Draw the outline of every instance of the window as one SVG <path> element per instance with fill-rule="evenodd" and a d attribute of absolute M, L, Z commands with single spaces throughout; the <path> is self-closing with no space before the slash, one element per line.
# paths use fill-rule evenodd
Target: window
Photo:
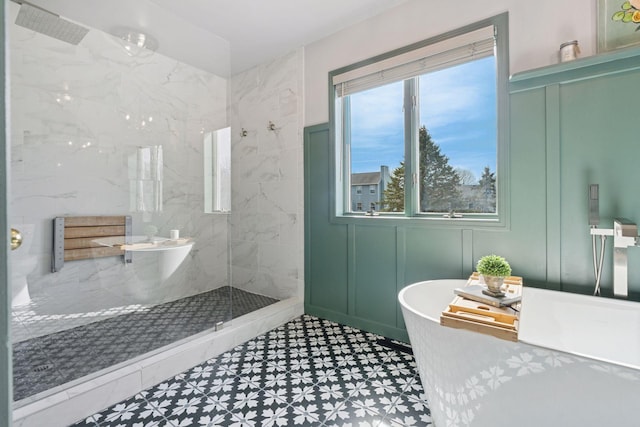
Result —
<path fill-rule="evenodd" d="M 358 195 L 362 194 L 362 186 L 357 186 L 356 189 L 356 194 L 358 194 Z"/>
<path fill-rule="evenodd" d="M 362 203 L 360 202 L 358 202 L 356 208 L 357 211 L 362 211 Z"/>
<path fill-rule="evenodd" d="M 376 210 L 375 204 L 376 203 L 372 202 L 370 204 L 370 211 L 372 211 L 372 212 Z"/>
<path fill-rule="evenodd" d="M 507 42 L 507 15 L 503 14 L 468 27 L 331 73 L 331 80 L 334 88 L 333 117 L 336 156 L 336 216 L 350 215 L 351 177 L 387 170 L 386 176 L 380 172 L 381 184 L 378 197 L 380 216 L 394 216 L 502 222 L 506 200 L 507 81 L 508 73 Z M 369 185 L 369 194 L 376 194 L 376 185 Z M 355 193 L 362 194 L 360 186 Z"/>

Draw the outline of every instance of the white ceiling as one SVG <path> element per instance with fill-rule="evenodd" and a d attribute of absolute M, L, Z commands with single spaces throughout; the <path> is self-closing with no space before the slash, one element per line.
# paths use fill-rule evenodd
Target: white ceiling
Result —
<path fill-rule="evenodd" d="M 131 27 L 149 34 L 159 41 L 158 52 L 164 55 L 223 76 L 231 75 L 286 53 L 296 48 L 310 43 L 407 1 L 403 0 L 27 0 L 31 3 L 78 23 L 107 32 L 112 32 L 115 27 Z"/>

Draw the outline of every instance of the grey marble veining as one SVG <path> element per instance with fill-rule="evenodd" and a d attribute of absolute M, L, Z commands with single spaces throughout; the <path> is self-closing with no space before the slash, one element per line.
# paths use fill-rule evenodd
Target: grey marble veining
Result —
<path fill-rule="evenodd" d="M 253 68 L 232 77 L 230 86 L 229 121 L 233 129 L 247 129 L 247 136 L 241 137 L 239 132 L 232 132 L 232 180 L 232 200 L 233 208 L 230 233 L 233 256 L 232 280 L 234 285 L 243 289 L 254 290 L 276 298 L 303 295 L 303 197 L 302 84 L 303 69 L 302 50 L 297 50 L 277 59 Z M 269 122 L 274 124 L 275 130 L 266 129 Z"/>

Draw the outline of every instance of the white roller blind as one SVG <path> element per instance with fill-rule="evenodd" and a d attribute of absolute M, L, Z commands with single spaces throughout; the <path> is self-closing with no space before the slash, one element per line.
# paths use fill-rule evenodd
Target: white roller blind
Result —
<path fill-rule="evenodd" d="M 494 26 L 489 26 L 454 37 L 371 64 L 333 76 L 333 83 L 339 96 L 345 96 L 357 92 L 397 81 L 403 80 L 460 63 L 493 55 L 495 48 Z"/>

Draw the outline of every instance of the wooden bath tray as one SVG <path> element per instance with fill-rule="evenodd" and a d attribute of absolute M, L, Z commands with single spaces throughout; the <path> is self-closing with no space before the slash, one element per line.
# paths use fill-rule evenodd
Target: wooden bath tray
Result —
<path fill-rule="evenodd" d="M 517 342 L 520 310 L 521 303 L 517 303 L 510 307 L 495 307 L 482 302 L 473 301 L 457 295 L 442 313 L 440 319 L 442 325 L 460 329 L 465 329 Z M 522 278 L 517 276 L 510 276 L 505 279 L 505 285 L 504 289 L 508 296 L 518 296 L 522 294 Z M 470 277 L 466 286 L 481 284 L 479 275 L 474 272 Z"/>

